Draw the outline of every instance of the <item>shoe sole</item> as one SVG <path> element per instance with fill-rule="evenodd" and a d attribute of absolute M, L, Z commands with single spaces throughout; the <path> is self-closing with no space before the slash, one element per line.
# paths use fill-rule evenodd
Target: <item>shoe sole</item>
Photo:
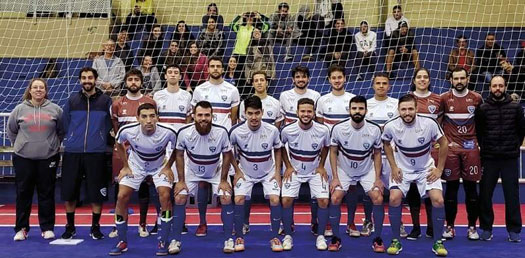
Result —
<path fill-rule="evenodd" d="M 168 251 L 168 254 L 172 255 L 180 253 L 180 250 L 176 251 Z"/>
<path fill-rule="evenodd" d="M 166 256 L 170 253 L 169 252 L 163 253 L 158 253 L 157 251 L 156 256 Z"/>
<path fill-rule="evenodd" d="M 441 257 L 445 257 L 449 254 L 448 253 L 444 255 L 442 255 L 438 254 L 432 247 L 432 252 L 437 256 Z"/>
<path fill-rule="evenodd" d="M 409 240 L 414 241 L 418 240 L 421 236 L 420 234 L 418 237 L 413 237 L 407 236 L 407 238 L 405 239 Z"/>
<path fill-rule="evenodd" d="M 388 254 L 393 255 L 399 255 L 399 253 L 404 249 L 403 248 L 399 249 L 396 253 L 388 253 L 388 250 L 387 252 Z"/>
<path fill-rule="evenodd" d="M 196 237 L 203 237 L 207 236 L 207 234 L 195 234 Z"/>
<path fill-rule="evenodd" d="M 223 249 L 223 252 L 226 253 L 234 253 L 235 250 L 233 249 Z"/>
<path fill-rule="evenodd" d="M 73 234 L 72 235 L 72 236 L 68 238 L 61 237 L 61 239 L 67 239 L 65 240 L 73 239 L 76 235 L 76 233 L 75 233 Z"/>
<path fill-rule="evenodd" d="M 125 252 L 127 252 L 128 248 L 126 248 L 122 250 L 118 253 L 111 253 L 110 251 L 109 255 L 113 256 L 117 256 L 123 254 Z"/>
<path fill-rule="evenodd" d="M 94 234 L 90 234 L 90 237 L 94 240 L 100 240 L 104 239 L 104 236 L 100 237 L 102 238 L 98 238 L 94 236 L 92 235 Z"/>

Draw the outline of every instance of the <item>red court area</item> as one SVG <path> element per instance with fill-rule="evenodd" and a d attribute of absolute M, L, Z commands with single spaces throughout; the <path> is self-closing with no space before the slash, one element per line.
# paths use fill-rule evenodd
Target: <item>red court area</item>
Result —
<path fill-rule="evenodd" d="M 251 210 L 250 223 L 255 225 L 258 224 L 269 224 L 269 209 L 267 205 L 261 204 L 253 204 Z M 296 224 L 310 224 L 310 205 L 301 203 L 295 205 L 294 214 L 294 220 Z M 15 205 L 9 204 L 0 207 L 0 226 L 11 226 L 15 224 Z M 85 206 L 77 209 L 75 218 L 75 222 L 78 226 L 85 225 L 91 225 L 91 210 L 89 206 Z M 494 204 L 495 220 L 494 226 L 505 226 L 505 215 L 504 204 Z M 220 207 L 215 208 L 208 208 L 207 217 L 207 222 L 211 225 L 216 224 L 221 225 L 220 211 Z M 114 225 L 114 214 L 109 213 L 114 207 L 107 205 L 104 208 L 100 223 L 103 225 Z M 187 208 L 187 214 L 186 223 L 189 225 L 197 225 L 199 221 L 197 208 Z M 467 218 L 464 204 L 459 204 L 456 225 L 461 226 L 467 224 Z M 64 225 L 66 222 L 65 210 L 63 205 L 57 205 L 56 210 L 56 225 Z M 138 205 L 130 205 L 134 212 L 129 218 L 129 224 L 138 224 L 139 220 L 139 210 Z M 357 209 L 355 219 L 355 224 L 361 224 L 364 218 L 364 213 L 363 208 L 360 204 Z M 30 225 L 38 225 L 37 206 L 33 205 L 30 221 Z M 403 207 L 403 222 L 407 225 L 411 225 L 410 213 L 407 206 Z M 151 205 L 148 215 L 147 221 L 150 225 L 154 223 L 155 219 L 155 209 Z M 347 210 L 345 205 L 342 209 L 341 223 L 346 225 L 347 219 Z M 426 224 L 425 208 L 422 205 L 421 223 Z M 525 215 L 523 212 L 525 204 L 522 204 L 522 217 L 525 222 Z M 388 216 L 385 216 L 385 224 L 389 224 Z M 385 212 L 388 213 L 388 206 L 385 204 Z"/>

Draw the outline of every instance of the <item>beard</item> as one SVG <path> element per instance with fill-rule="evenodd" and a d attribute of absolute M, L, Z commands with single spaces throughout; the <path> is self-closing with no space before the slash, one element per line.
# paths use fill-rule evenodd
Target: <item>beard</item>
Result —
<path fill-rule="evenodd" d="M 135 86 L 131 86 L 126 89 L 129 91 L 129 92 L 134 94 L 140 91 L 140 87 Z"/>
<path fill-rule="evenodd" d="M 412 123 L 414 120 L 414 116 L 408 115 L 406 115 L 402 117 L 403 122 L 407 123 L 408 124 Z M 409 119 L 411 120 L 408 120 Z"/>
<path fill-rule="evenodd" d="M 462 92 L 467 88 L 466 85 L 461 84 L 463 83 L 459 83 L 455 85 L 453 85 L 453 88 L 459 92 Z"/>
<path fill-rule="evenodd" d="M 217 80 L 221 78 L 222 77 L 222 73 L 219 73 L 219 75 L 213 75 L 216 73 L 210 73 L 209 75 L 212 79 Z"/>
<path fill-rule="evenodd" d="M 313 118 L 304 118 L 309 120 L 305 121 L 304 122 L 303 118 L 300 118 L 298 119 L 301 124 L 306 125 L 310 124 L 312 122 Z"/>
<path fill-rule="evenodd" d="M 82 87 L 85 92 L 91 92 L 95 86 L 95 84 L 89 83 L 86 83 L 82 84 Z"/>
<path fill-rule="evenodd" d="M 211 121 L 205 125 L 201 125 L 201 123 L 197 122 L 195 124 L 197 132 L 201 135 L 207 135 L 211 130 L 212 125 Z"/>
<path fill-rule="evenodd" d="M 351 115 L 351 117 L 352 121 L 356 123 L 360 123 L 364 120 L 364 116 L 360 114 L 353 114 L 355 115 Z"/>
<path fill-rule="evenodd" d="M 492 97 L 493 98 L 497 100 L 502 100 L 505 96 L 505 92 L 497 91 L 495 92 L 490 92 L 490 94 Z"/>

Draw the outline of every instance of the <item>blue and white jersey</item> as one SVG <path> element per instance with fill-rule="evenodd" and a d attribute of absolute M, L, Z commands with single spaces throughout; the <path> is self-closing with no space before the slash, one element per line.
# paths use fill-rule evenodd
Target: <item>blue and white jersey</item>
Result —
<path fill-rule="evenodd" d="M 416 115 L 414 123 L 410 125 L 405 124 L 400 116 L 390 121 L 385 124 L 382 139 L 386 141 L 394 142 L 397 150 L 394 154 L 396 163 L 403 173 L 424 173 L 434 166 L 434 161 L 430 155 L 433 141 L 434 142 L 444 136 L 442 129 L 434 119 L 423 115 Z"/>
<path fill-rule="evenodd" d="M 396 117 L 399 115 L 398 110 L 398 100 L 394 98 L 389 97 L 382 101 L 377 100 L 373 97 L 367 100 L 367 110 L 366 119 L 367 119 L 381 126 L 385 126 L 384 125 L 387 121 Z"/>
<path fill-rule="evenodd" d="M 364 120 L 364 124 L 361 128 L 357 129 L 352 126 L 350 118 L 337 124 L 332 128 L 331 135 L 331 146 L 335 146 L 338 147 L 337 165 L 339 173 L 342 171 L 347 174 L 349 178 L 362 176 L 372 171 L 374 167 L 373 156 L 374 150 L 382 148 L 381 131 L 380 126 L 370 121 Z"/>
<path fill-rule="evenodd" d="M 279 99 L 280 104 L 281 112 L 285 117 L 285 124 L 289 124 L 297 121 L 297 104 L 300 98 L 308 98 L 312 99 L 315 103 L 320 98 L 320 94 L 316 91 L 309 89 L 302 95 L 297 93 L 294 88 L 289 90 L 282 92 Z"/>
<path fill-rule="evenodd" d="M 261 100 L 263 108 L 263 121 L 269 123 L 274 124 L 277 122 L 284 120 L 284 116 L 281 112 L 280 108 L 280 104 L 278 100 L 270 96 L 268 96 Z M 245 121 L 246 120 L 245 113 L 244 101 L 242 101 L 239 108 L 239 117 L 241 121 Z"/>
<path fill-rule="evenodd" d="M 167 89 L 164 89 L 154 93 L 153 100 L 156 102 L 159 114 L 159 122 L 161 122 L 169 125 L 177 131 L 186 124 L 186 118 L 192 113 L 191 102 L 190 104 L 192 98 L 191 94 L 184 90 L 180 89 L 177 92 L 173 93 L 168 92 Z"/>
<path fill-rule="evenodd" d="M 324 124 L 331 128 L 337 123 L 350 117 L 349 110 L 349 102 L 355 95 L 351 93 L 346 92 L 340 96 L 336 96 L 332 93 L 325 94 L 318 99 L 316 107 L 316 116 L 324 119 Z"/>
<path fill-rule="evenodd" d="M 269 123 L 263 122 L 260 127 L 256 131 L 252 131 L 249 127 L 247 122 L 243 122 L 234 126 L 230 132 L 230 138 L 231 142 L 238 154 L 242 172 L 253 178 L 257 179 L 265 177 L 269 173 L 275 172 L 275 165 L 273 157 L 273 150 L 278 149 L 282 147 L 279 131 L 275 126 Z"/>
<path fill-rule="evenodd" d="M 131 123 L 120 128 L 116 135 L 116 142 L 120 144 L 127 142 L 129 143 L 131 151 L 129 153 L 128 162 L 132 163 L 146 171 L 152 171 L 157 170 L 163 165 L 166 152 L 166 148 L 170 143 L 173 147 L 177 141 L 177 136 L 175 131 L 171 127 L 157 123 L 155 131 L 152 135 L 145 135 L 142 131 L 139 123 Z"/>
<path fill-rule="evenodd" d="M 288 143 L 288 146 L 290 161 L 296 172 L 299 177 L 310 176 L 315 174 L 315 170 L 319 165 L 321 150 L 325 147 L 329 147 L 330 143 L 330 134 L 327 126 L 314 121 L 312 127 L 307 130 L 303 130 L 299 125 L 299 121 L 286 125 L 281 132 L 281 140 L 283 144 Z"/>
<path fill-rule="evenodd" d="M 223 127 L 218 125 L 212 124 L 211 131 L 206 135 L 201 135 L 196 129 L 195 124 L 190 124 L 180 129 L 176 149 L 181 150 L 186 152 L 188 157 L 186 166 L 187 172 L 191 172 L 196 176 L 205 179 L 211 178 L 219 172 L 221 167 L 221 154 L 227 152 L 231 151 L 232 147 L 229 140 L 228 131 Z"/>
<path fill-rule="evenodd" d="M 237 88 L 231 84 L 225 81 L 217 85 L 211 83 L 208 81 L 196 87 L 193 94 L 193 98 L 191 102 L 192 106 L 194 106 L 201 101 L 207 101 L 211 103 L 213 111 L 213 123 L 224 127 L 228 130 L 232 128 L 231 113 L 233 108 L 239 105 L 240 101 L 239 93 Z"/>

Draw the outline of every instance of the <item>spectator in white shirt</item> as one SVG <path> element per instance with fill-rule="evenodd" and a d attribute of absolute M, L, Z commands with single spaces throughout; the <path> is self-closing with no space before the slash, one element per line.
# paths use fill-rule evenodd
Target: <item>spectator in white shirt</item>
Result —
<path fill-rule="evenodd" d="M 363 80 L 365 76 L 363 73 L 369 72 L 371 68 L 375 66 L 377 60 L 375 51 L 377 46 L 377 36 L 375 32 L 369 30 L 369 25 L 367 21 L 363 20 L 360 24 L 360 30 L 355 36 L 355 42 L 357 50 L 357 54 L 356 59 L 355 66 L 357 66 L 358 72 L 357 80 Z"/>

